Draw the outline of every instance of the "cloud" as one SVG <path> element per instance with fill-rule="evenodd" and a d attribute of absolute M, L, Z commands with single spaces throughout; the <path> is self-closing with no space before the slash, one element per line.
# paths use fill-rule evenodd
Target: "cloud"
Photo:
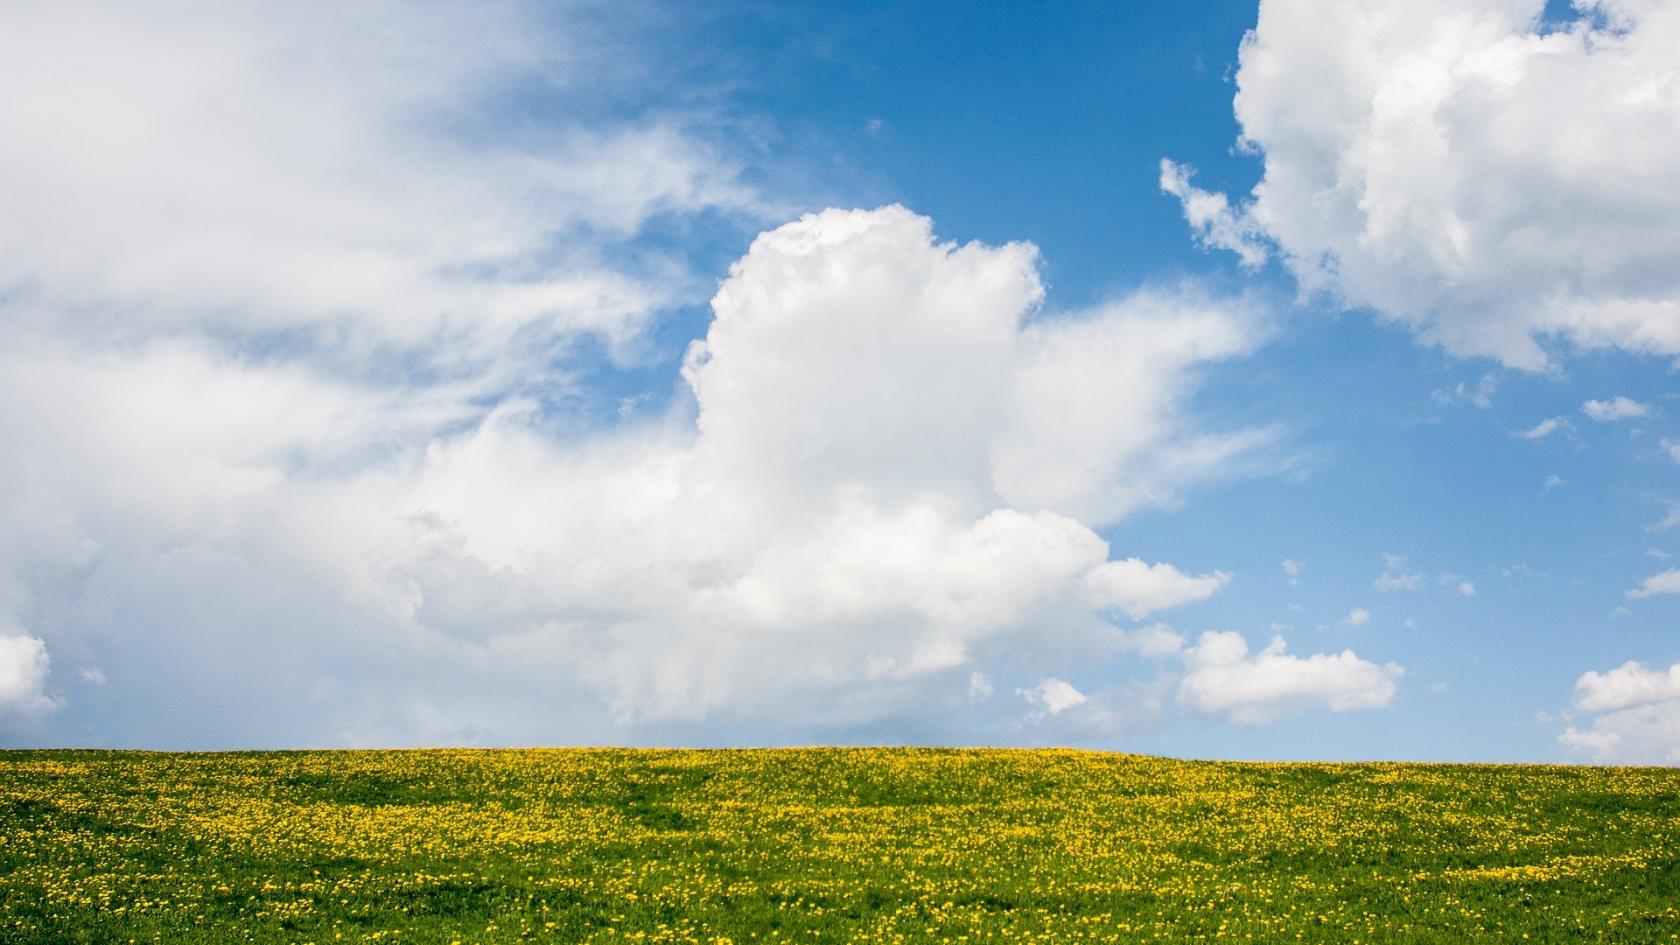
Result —
<path fill-rule="evenodd" d="M 1667 672 L 1647 669 L 1641 663 L 1630 661 L 1617 668 L 1604 673 L 1589 671 L 1577 680 L 1573 702 L 1576 708 L 1591 712 L 1611 711 L 1671 700 L 1680 699 L 1680 664 L 1671 667 Z"/>
<path fill-rule="evenodd" d="M 1547 491 L 1566 484 L 1566 480 L 1562 477 L 1556 474 L 1549 474 L 1544 479 L 1542 483 L 1543 490 Z"/>
<path fill-rule="evenodd" d="M 581 654 L 583 676 L 621 719 L 701 718 L 714 711 L 773 706 L 789 690 L 862 692 L 933 678 L 991 651 L 1090 649 L 1105 636 L 1099 612 L 1116 609 L 1132 617 L 1205 598 L 1228 582 L 1224 574 L 1193 576 L 1167 564 L 1112 558 L 1089 524 L 1113 520 L 1139 502 L 1171 500 L 1160 488 L 1115 504 L 1116 483 L 1130 487 L 1155 475 L 1155 457 L 1181 434 L 1154 411 L 1172 412 L 1177 402 L 1155 390 L 1130 398 L 1106 380 L 1112 361 L 1080 358 L 1064 340 L 1139 339 L 1169 390 L 1179 388 L 1158 366 L 1224 355 L 1241 319 L 1189 298 L 1175 321 L 1164 299 L 1149 294 L 1092 313 L 1021 323 L 1041 298 L 1032 247 L 939 244 L 927 220 L 895 206 L 878 211 L 825 211 L 760 236 L 717 293 L 712 330 L 690 352 L 684 374 L 696 401 L 696 436 L 648 471 L 604 471 L 611 481 L 655 481 L 657 492 L 596 503 L 616 516 L 625 508 L 642 510 L 648 545 L 604 550 L 589 541 L 552 550 L 634 575 L 667 573 L 670 586 L 638 611 L 613 617 L 620 629 Z M 1017 463 L 1069 423 L 1085 430 L 1086 396 L 1102 398 L 1104 424 L 1127 431 L 1128 449 L 1105 454 L 1093 473 L 1043 489 L 1025 472 L 1052 468 L 1043 457 Z M 1047 361 L 1062 380 L 1062 401 L 1045 385 Z"/>
<path fill-rule="evenodd" d="M 1680 663 L 1666 670 L 1648 669 L 1639 662 L 1631 661 L 1604 673 L 1589 671 L 1577 680 L 1573 704 L 1579 710 L 1595 714 L 1586 728 L 1571 726 L 1558 737 L 1562 744 L 1591 754 L 1599 763 L 1680 763 Z"/>
<path fill-rule="evenodd" d="M 1265 263 L 1269 253 L 1265 240 L 1265 231 L 1246 214 L 1234 211 L 1224 194 L 1204 191 L 1189 183 L 1195 169 L 1164 159 L 1160 162 L 1159 188 L 1180 200 L 1184 215 L 1199 245 L 1210 248 L 1226 249 L 1237 254 L 1246 268 L 1257 268 Z"/>
<path fill-rule="evenodd" d="M 1486 372 L 1472 388 L 1464 382 L 1458 382 L 1453 389 L 1438 389 L 1432 392 L 1431 397 L 1436 404 L 1446 406 L 1458 403 L 1468 403 L 1480 409 L 1486 409 L 1492 406 L 1493 396 L 1499 386 L 1499 378 L 1496 372 Z"/>
<path fill-rule="evenodd" d="M 1199 367 L 1246 355 L 1262 341 L 1261 314 L 1243 299 L 1213 299 L 1192 284 L 1138 292 L 1072 319 L 1026 326 L 1014 342 L 1015 358 L 1006 388 L 999 391 L 1002 429 L 986 455 L 998 495 L 1019 508 L 1048 508 L 1093 523 L 1115 522 L 1141 507 L 1174 507 L 1185 487 L 1282 467 L 1288 461 L 1275 455 L 1276 427 L 1252 428 L 1216 433 L 1194 430 L 1181 414 Z M 930 381 L 925 375 L 909 384 L 920 390 Z M 1122 411 L 1108 408 L 1115 401 L 1135 405 Z"/>
<path fill-rule="evenodd" d="M 1178 687 L 1178 700 L 1199 712 L 1219 717 L 1241 726 L 1264 725 L 1286 715 L 1321 706 L 1337 712 L 1385 707 L 1392 701 L 1402 668 L 1392 662 L 1382 667 L 1358 658 L 1350 649 L 1337 654 L 1319 654 L 1304 658 L 1288 655 L 1283 637 L 1274 637 L 1265 649 L 1251 655 L 1247 643 L 1238 633 L 1205 633 L 1185 654 L 1186 673 Z"/>
<path fill-rule="evenodd" d="M 1350 626 L 1361 626 L 1367 624 L 1371 618 L 1370 612 L 1364 608 L 1352 608 L 1344 619 L 1345 623 Z"/>
<path fill-rule="evenodd" d="M 8 711 L 39 712 L 57 707 L 57 701 L 46 694 L 44 690 L 50 661 L 44 641 L 39 638 L 20 633 L 0 634 L 0 714 Z"/>
<path fill-rule="evenodd" d="M 1680 501 L 1663 500 L 1667 510 L 1663 518 L 1647 527 L 1647 531 L 1664 531 L 1680 525 Z"/>
<path fill-rule="evenodd" d="M 1460 596 L 1469 597 L 1476 595 L 1476 587 L 1473 582 L 1455 573 L 1448 572 L 1437 575 L 1440 586 L 1453 588 Z M 1509 569 L 1505 573 L 1507 577 L 1513 572 Z"/>
<path fill-rule="evenodd" d="M 1600 0 L 1580 5 L 1586 15 L 1562 28 L 1541 25 L 1542 0 L 1339 3 L 1330 0 L 1262 0 L 1257 24 L 1240 49 L 1235 108 L 1244 147 L 1263 157 L 1264 176 L 1247 199 L 1236 201 L 1191 187 L 1186 170 L 1165 161 L 1161 186 L 1179 199 L 1200 243 L 1232 250 L 1251 268 L 1272 251 L 1308 294 L 1325 294 L 1346 307 L 1368 307 L 1458 355 L 1488 355 L 1516 368 L 1539 369 L 1551 363 L 1548 348 L 1614 348 L 1665 355 L 1680 353 L 1680 208 L 1680 131 L 1673 119 L 1680 97 L 1671 55 L 1680 37 L 1680 7 L 1643 0 Z"/>
<path fill-rule="evenodd" d="M 1386 593 L 1399 590 L 1413 591 L 1422 587 L 1425 581 L 1423 574 L 1406 572 L 1407 557 L 1398 555 L 1384 554 L 1384 571 L 1373 583 L 1378 590 Z"/>
<path fill-rule="evenodd" d="M 1188 575 L 1165 563 L 1149 564 L 1137 558 L 1110 561 L 1086 576 L 1086 588 L 1091 600 L 1101 607 L 1116 609 L 1135 619 L 1140 619 L 1152 612 L 1208 598 L 1226 586 L 1231 578 L 1222 571 L 1198 576 Z"/>
<path fill-rule="evenodd" d="M 1543 420 L 1530 429 L 1512 435 L 1523 439 L 1532 440 L 1542 439 L 1560 430 L 1567 430 L 1572 429 L 1566 419 L 1553 417 Z"/>
<path fill-rule="evenodd" d="M 0 83 L 29 91 L 0 103 L 0 138 L 28 144 L 1 153 L 0 290 L 9 296 L 9 319 L 47 331 L 105 331 L 130 345 L 195 333 L 281 356 L 308 354 L 318 369 L 364 374 L 389 369 L 384 357 L 399 351 L 418 370 L 528 375 L 580 331 L 623 345 L 663 306 L 704 295 L 704 283 L 685 274 L 682 259 L 634 248 L 633 239 L 661 220 L 714 211 L 755 220 L 767 209 L 713 134 L 696 131 L 681 113 L 626 110 L 622 120 L 527 124 L 504 135 L 490 123 L 508 89 L 522 88 L 560 116 L 613 103 L 612 71 L 593 59 L 614 43 L 574 22 L 567 8 L 492 1 L 472 10 L 378 2 L 316 10 L 229 6 L 210 11 L 184 3 L 138 8 L 11 4 L 0 17 Z"/>
<path fill-rule="evenodd" d="M 1 638 L 12 708 L 52 708 L 29 737 L 162 747 L 367 744 L 850 740 L 894 726 L 933 738 L 1014 737 L 1020 705 L 993 693 L 1034 691 L 1048 724 L 1089 739 L 1164 711 L 1186 640 L 1166 624 L 1123 625 L 1218 594 L 1232 575 L 1120 552 L 1098 533 L 1142 509 L 1174 508 L 1199 485 L 1283 468 L 1278 427 L 1209 429 L 1193 408 L 1202 371 L 1253 352 L 1267 337 L 1258 305 L 1182 283 L 1132 292 L 1079 312 L 1047 309 L 1035 246 L 941 242 L 929 220 L 901 207 L 821 211 L 745 239 L 793 213 L 745 179 L 751 147 L 690 88 L 661 104 L 618 74 L 637 41 L 558 5 L 488 4 L 472 10 L 379 4 L 308 11 L 148 7 L 145 15 L 45 6 L 0 11 L 0 77 L 31 91 L 1 104 L 0 215 L 0 492 L 0 618 L 30 633 Z M 666 391 L 613 392 L 604 419 L 579 406 L 590 359 L 644 367 L 660 319 L 710 296 L 712 320 Z M 1155 680 L 1077 691 L 1061 676 L 1110 664 L 1143 666 Z M 713 253 L 739 257 L 718 285 Z M 1280 658 L 1313 667 L 1348 655 Z M 1291 707 L 1338 703 L 1304 694 Z"/>
<path fill-rule="evenodd" d="M 1583 413 L 1596 422 L 1612 422 L 1631 418 L 1648 416 L 1650 411 L 1647 405 L 1634 401 L 1624 396 L 1617 396 L 1609 400 L 1588 400 L 1583 403 L 1582 408 Z"/>
<path fill-rule="evenodd" d="M 1627 597 L 1636 599 L 1650 597 L 1655 595 L 1680 593 L 1680 569 L 1670 569 L 1646 578 L 1638 588 L 1631 589 L 1626 592 Z"/>
<path fill-rule="evenodd" d="M 20 615 L 60 654 L 109 671 L 109 682 L 83 697 L 123 707 L 112 742 L 160 745 L 429 743 L 443 741 L 670 740 L 723 731 L 736 741 L 841 738 L 897 718 L 951 737 L 1012 724 L 973 699 L 1001 674 L 1039 680 L 1115 658 L 1166 659 L 1183 647 L 1170 628 L 1119 631 L 1112 621 L 1208 598 L 1231 578 L 1114 554 L 1094 529 L 1142 508 L 1175 505 L 1188 484 L 1263 469 L 1269 431 L 1202 432 L 1188 407 L 1198 366 L 1243 354 L 1260 341 L 1253 310 L 1184 288 L 1140 292 L 1083 312 L 1045 312 L 1033 246 L 941 243 L 926 218 L 889 208 L 815 213 L 759 236 L 716 292 L 709 331 L 688 353 L 672 408 L 580 431 L 542 397 L 496 390 L 475 373 L 384 377 L 323 371 L 317 357 L 264 359 L 236 344 L 185 334 L 107 348 L 90 332 L 14 333 L 0 355 L 0 488 L 19 499 L 0 511 L 0 611 Z M 1087 722 L 1132 717 L 1116 689 Z"/>
<path fill-rule="evenodd" d="M 1047 714 L 1056 715 L 1087 702 L 1087 696 L 1065 681 L 1052 677 L 1046 677 L 1037 685 L 1031 688 L 1018 690 L 1018 694 L 1032 704 L 1039 707 Z"/>
<path fill-rule="evenodd" d="M 1148 659 L 1160 660 L 1179 655 L 1184 650 L 1185 638 L 1168 625 L 1163 623 L 1157 623 L 1135 629 L 1125 634 L 1124 648 Z"/>
<path fill-rule="evenodd" d="M 1301 563 L 1295 560 L 1286 558 L 1281 561 L 1280 565 L 1286 576 L 1286 579 L 1290 585 L 1295 586 L 1299 584 L 1299 578 L 1301 571 Z"/>

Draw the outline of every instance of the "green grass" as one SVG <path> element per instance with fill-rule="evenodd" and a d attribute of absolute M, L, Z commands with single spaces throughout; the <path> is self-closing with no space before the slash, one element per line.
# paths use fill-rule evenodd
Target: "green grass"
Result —
<path fill-rule="evenodd" d="M 810 749 L 724 752 L 588 750 L 187 754 L 0 751 L 0 942 L 283 942 L 1097 942 L 1235 940 L 1261 942 L 1680 942 L 1680 770 L 1518 766 L 1226 764 L 1081 752 Z"/>

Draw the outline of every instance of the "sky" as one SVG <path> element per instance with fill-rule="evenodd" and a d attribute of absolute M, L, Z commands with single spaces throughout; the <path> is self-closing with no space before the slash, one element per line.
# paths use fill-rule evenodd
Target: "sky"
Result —
<path fill-rule="evenodd" d="M 1680 4 L 1670 0 L 1113 3 L 574 3 L 7 4 L 0 17 L 0 299 L 0 745 L 181 749 L 442 745 L 1062 744 L 1197 758 L 1680 764 L 1680 62 Z"/>

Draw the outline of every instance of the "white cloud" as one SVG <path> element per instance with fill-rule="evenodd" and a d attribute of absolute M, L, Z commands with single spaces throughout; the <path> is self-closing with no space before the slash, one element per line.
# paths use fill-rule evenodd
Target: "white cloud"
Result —
<path fill-rule="evenodd" d="M 1018 694 L 1029 702 L 1051 715 L 1056 715 L 1087 702 L 1087 696 L 1065 681 L 1054 677 L 1046 677 L 1037 685 L 1031 688 L 1018 690 Z"/>
<path fill-rule="evenodd" d="M 0 634 L 0 714 L 7 711 L 38 712 L 56 707 L 57 702 L 44 692 L 50 661 L 44 641 L 36 637 L 20 633 Z"/>
<path fill-rule="evenodd" d="M 1549 491 L 1562 485 L 1566 484 L 1566 480 L 1560 476 L 1555 474 L 1548 474 L 1542 482 L 1543 490 Z"/>
<path fill-rule="evenodd" d="M 1281 566 L 1286 576 L 1286 579 L 1290 585 L 1295 586 L 1299 584 L 1299 579 L 1301 571 L 1301 563 L 1292 559 L 1286 558 L 1281 561 Z"/>
<path fill-rule="evenodd" d="M 1663 438 L 1660 442 L 1661 448 L 1668 453 L 1670 459 L 1680 464 L 1680 439 Z"/>
<path fill-rule="evenodd" d="M 1205 599 L 1216 593 L 1229 583 L 1229 575 L 1219 572 L 1196 576 L 1189 575 L 1168 564 L 1158 563 L 1151 565 L 1135 557 L 1123 560 L 1108 562 L 1087 574 L 1085 581 L 1088 598 L 1099 607 L 1116 609 L 1135 619 L 1140 619 L 1151 612 Z"/>
<path fill-rule="evenodd" d="M 1494 394 L 1498 389 L 1499 378 L 1496 372 L 1486 372 L 1473 387 L 1461 381 L 1451 389 L 1438 389 L 1432 392 L 1431 397 L 1437 405 L 1446 406 L 1458 403 L 1468 403 L 1480 409 L 1486 409 L 1492 406 Z"/>
<path fill-rule="evenodd" d="M 1680 569 L 1671 569 L 1647 577 L 1638 588 L 1631 589 L 1625 593 L 1627 597 L 1636 599 L 1650 597 L 1655 595 L 1680 593 Z"/>
<path fill-rule="evenodd" d="M 1582 410 L 1585 415 L 1597 422 L 1612 422 L 1631 418 L 1648 416 L 1650 411 L 1647 405 L 1634 401 L 1624 396 L 1617 396 L 1609 400 L 1588 400 L 1583 403 Z"/>
<path fill-rule="evenodd" d="M 1249 309 L 1192 293 L 1144 292 L 1083 313 L 1044 313 L 1033 246 L 938 243 L 927 219 L 892 208 L 815 213 L 759 237 L 716 293 L 713 324 L 683 368 L 688 391 L 670 411 L 580 435 L 535 397 L 492 396 L 476 375 L 402 381 L 326 375 L 313 359 L 269 361 L 198 338 L 172 337 L 107 349 L 79 333 L 26 333 L 0 350 L 0 489 L 19 500 L 0 508 L 0 611 L 24 615 L 56 651 L 113 669 L 101 697 L 125 708 L 116 742 L 160 744 L 336 744 L 498 740 L 691 738 L 704 718 L 743 738 L 804 738 L 908 716 L 967 732 L 971 693 L 997 664 L 1033 679 L 1118 656 L 1170 657 L 1183 642 L 1161 627 L 1118 634 L 1104 613 L 1140 616 L 1215 594 L 1230 578 L 1112 554 L 1094 528 L 1139 507 L 1173 505 L 1186 484 L 1232 473 L 1268 435 L 1196 432 L 1186 407 L 1197 365 L 1242 353 L 1256 342 Z M 166 671 L 171 687 L 142 685 Z"/>
<path fill-rule="evenodd" d="M 1652 670 L 1635 661 L 1630 661 L 1603 674 L 1590 670 L 1577 680 L 1573 702 L 1576 708 L 1591 712 L 1613 711 L 1657 702 L 1680 699 L 1680 664 L 1670 667 L 1668 671 Z"/>
<path fill-rule="evenodd" d="M 1371 618 L 1370 612 L 1364 608 L 1352 608 L 1343 620 L 1348 626 L 1361 626 L 1367 624 Z"/>
<path fill-rule="evenodd" d="M 566 7 L 494 2 L 464 9 L 377 2 L 313 10 L 228 5 L 214 10 L 168 2 L 144 8 L 22 4 L 0 12 L 0 85 L 29 91 L 0 101 L 0 139 L 27 144 L 0 152 L 0 289 L 10 295 L 8 318 L 48 331 L 106 332 L 129 344 L 195 332 L 279 355 L 311 353 L 318 368 L 363 373 L 385 368 L 369 360 L 401 350 L 417 369 L 528 372 L 552 356 L 568 334 L 585 331 L 622 345 L 661 307 L 706 291 L 676 260 L 621 249 L 624 264 L 605 261 L 658 217 L 709 211 L 756 213 L 762 204 L 711 140 L 690 131 L 681 113 L 583 124 L 563 120 L 496 136 L 486 126 L 496 97 L 521 86 L 565 116 L 579 98 L 612 95 L 604 66 Z"/>
<path fill-rule="evenodd" d="M 1269 254 L 1263 229 L 1247 214 L 1235 212 L 1224 194 L 1204 191 L 1189 183 L 1195 170 L 1164 158 L 1160 163 L 1159 188 L 1180 201 L 1186 219 L 1200 246 L 1225 249 L 1236 253 L 1247 268 L 1257 268 L 1265 262 Z"/>
<path fill-rule="evenodd" d="M 1566 419 L 1553 417 L 1543 420 L 1530 429 L 1512 435 L 1523 439 L 1532 440 L 1542 439 L 1560 430 L 1567 430 L 1571 428 Z"/>
<path fill-rule="evenodd" d="M 1680 502 L 1665 499 L 1664 504 L 1667 510 L 1663 518 L 1647 527 L 1647 531 L 1665 531 L 1680 524 Z M 1647 554 L 1652 553 L 1648 549 Z"/>
<path fill-rule="evenodd" d="M 1144 508 L 1171 508 L 1198 484 L 1277 469 L 1275 427 L 1206 431 L 1190 408 L 1201 368 L 1251 353 L 1264 339 L 1257 305 L 1180 285 L 1141 291 L 1080 312 L 1045 311 L 1034 246 L 939 243 L 928 220 L 899 207 L 815 213 L 759 236 L 712 296 L 714 320 L 689 353 L 669 407 L 620 398 L 605 429 L 571 411 L 569 374 L 585 341 L 629 359 L 661 313 L 713 291 L 713 279 L 658 237 L 723 220 L 758 227 L 779 205 L 742 182 L 732 135 L 706 116 L 613 99 L 622 38 L 590 35 L 559 5 L 375 6 L 303 12 L 148 8 L 144 15 L 39 5 L 0 11 L 0 79 L 31 92 L 0 101 L 0 213 L 0 493 L 0 617 L 31 632 L 3 639 L 14 707 L 49 708 L 47 649 L 96 686 L 103 712 L 49 716 L 45 736 L 164 747 L 582 741 L 805 740 L 911 719 L 927 733 L 1018 732 L 993 693 L 1029 680 L 1047 719 L 1091 733 L 1159 712 L 1178 681 L 1158 663 L 1186 652 L 1171 627 L 1114 625 L 1217 594 L 1232 578 L 1117 553 L 1097 532 Z M 1268 650 L 1222 669 L 1243 676 L 1306 665 L 1309 682 L 1217 714 L 1255 725 L 1275 709 L 1360 703 L 1320 677 L 1365 665 L 1350 655 L 1290 657 Z M 1117 659 L 1147 661 L 1156 681 L 1081 693 L 1055 675 Z M 514 97 L 553 117 L 493 127 Z"/>
<path fill-rule="evenodd" d="M 1586 728 L 1571 726 L 1559 736 L 1560 743 L 1592 754 L 1596 761 L 1628 763 L 1680 763 L 1680 663 L 1665 671 L 1647 668 L 1640 663 L 1631 661 L 1604 673 L 1589 671 L 1579 678 L 1575 686 L 1574 706 L 1581 711 L 1595 714 Z"/>
<path fill-rule="evenodd" d="M 1199 712 L 1221 717 L 1237 725 L 1260 726 L 1286 715 L 1321 706 L 1337 712 L 1388 706 L 1396 691 L 1395 681 L 1404 671 L 1396 664 L 1380 666 L 1358 658 L 1351 649 L 1337 654 L 1318 654 L 1305 658 L 1287 655 L 1283 638 L 1275 636 L 1264 650 L 1251 655 L 1247 643 L 1238 633 L 1205 633 L 1185 654 L 1186 673 L 1177 689 L 1180 701 Z"/>
<path fill-rule="evenodd" d="M 1002 428 L 986 455 L 997 494 L 1018 508 L 1047 508 L 1093 523 L 1114 522 L 1140 507 L 1173 506 L 1186 487 L 1255 471 L 1257 458 L 1274 468 L 1282 463 L 1267 453 L 1278 433 L 1273 427 L 1214 433 L 1194 431 L 1181 414 L 1197 367 L 1244 355 L 1260 343 L 1259 314 L 1241 300 L 1215 300 L 1189 284 L 1174 289 L 1142 291 L 1077 318 L 1030 325 L 1009 342 L 1014 356 L 1007 387 L 992 392 L 1000 398 Z M 920 390 L 952 362 L 942 361 L 909 385 Z M 1109 409 L 1114 402 L 1130 404 L 1129 410 Z"/>
<path fill-rule="evenodd" d="M 1544 343 L 1555 340 L 1579 348 L 1617 347 L 1669 356 L 1680 349 L 1680 179 L 1671 169 L 1680 164 L 1680 91 L 1672 52 L 1680 40 L 1680 6 L 1643 0 L 1596 0 L 1582 7 L 1590 14 L 1563 29 L 1541 28 L 1542 0 L 1384 0 L 1356 5 L 1325 0 L 1262 0 L 1257 25 L 1241 48 L 1235 108 L 1245 146 L 1263 155 L 1265 174 L 1250 198 L 1237 204 L 1194 188 L 1176 165 L 1164 164 L 1163 188 L 1179 198 L 1200 242 L 1237 251 L 1246 266 L 1257 265 L 1271 245 L 1306 293 L 1326 293 L 1348 307 L 1369 307 L 1459 354 L 1493 356 L 1512 366 L 1536 370 L 1550 361 Z"/>
<path fill-rule="evenodd" d="M 1160 660 L 1179 655 L 1184 648 L 1185 638 L 1170 626 L 1162 623 L 1156 623 L 1135 629 L 1124 635 L 1124 648 L 1130 650 L 1147 659 Z"/>
<path fill-rule="evenodd" d="M 1418 573 L 1410 573 L 1406 571 L 1407 557 L 1384 553 L 1384 570 L 1373 583 L 1379 591 L 1388 592 L 1402 590 L 1411 591 L 1420 589 L 1425 582 L 1425 577 Z"/>
<path fill-rule="evenodd" d="M 1461 596 L 1468 597 L 1476 595 L 1476 587 L 1474 583 L 1460 575 L 1448 572 L 1439 574 L 1438 581 L 1441 586 L 1453 588 Z M 1508 568 L 1505 573 L 1508 577 L 1511 572 Z"/>

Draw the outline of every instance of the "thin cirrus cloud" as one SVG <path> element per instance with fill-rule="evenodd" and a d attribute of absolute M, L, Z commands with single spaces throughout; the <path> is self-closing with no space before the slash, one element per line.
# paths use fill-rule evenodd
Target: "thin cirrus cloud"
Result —
<path fill-rule="evenodd" d="M 1243 145 L 1262 157 L 1265 173 L 1248 198 L 1237 201 L 1194 187 L 1189 167 L 1163 160 L 1161 187 L 1182 202 L 1187 221 L 1201 244 L 1233 251 L 1250 268 L 1274 254 L 1308 294 L 1325 294 L 1346 307 L 1368 307 L 1456 354 L 1488 356 L 1520 369 L 1545 369 L 1561 350 L 1613 347 L 1665 356 L 1680 353 L 1680 185 L 1679 77 L 1672 50 L 1680 43 L 1680 6 L 1643 0 L 1579 0 L 1579 18 L 1564 26 L 1544 26 L 1542 0 L 1339 3 L 1329 0 L 1262 0 L 1258 23 L 1241 49 L 1235 104 Z"/>
<path fill-rule="evenodd" d="M 1373 582 L 1373 586 L 1380 591 L 1385 592 L 1419 590 L 1424 584 L 1426 579 L 1423 574 L 1406 571 L 1408 559 L 1404 556 L 1384 553 L 1384 570 Z"/>

